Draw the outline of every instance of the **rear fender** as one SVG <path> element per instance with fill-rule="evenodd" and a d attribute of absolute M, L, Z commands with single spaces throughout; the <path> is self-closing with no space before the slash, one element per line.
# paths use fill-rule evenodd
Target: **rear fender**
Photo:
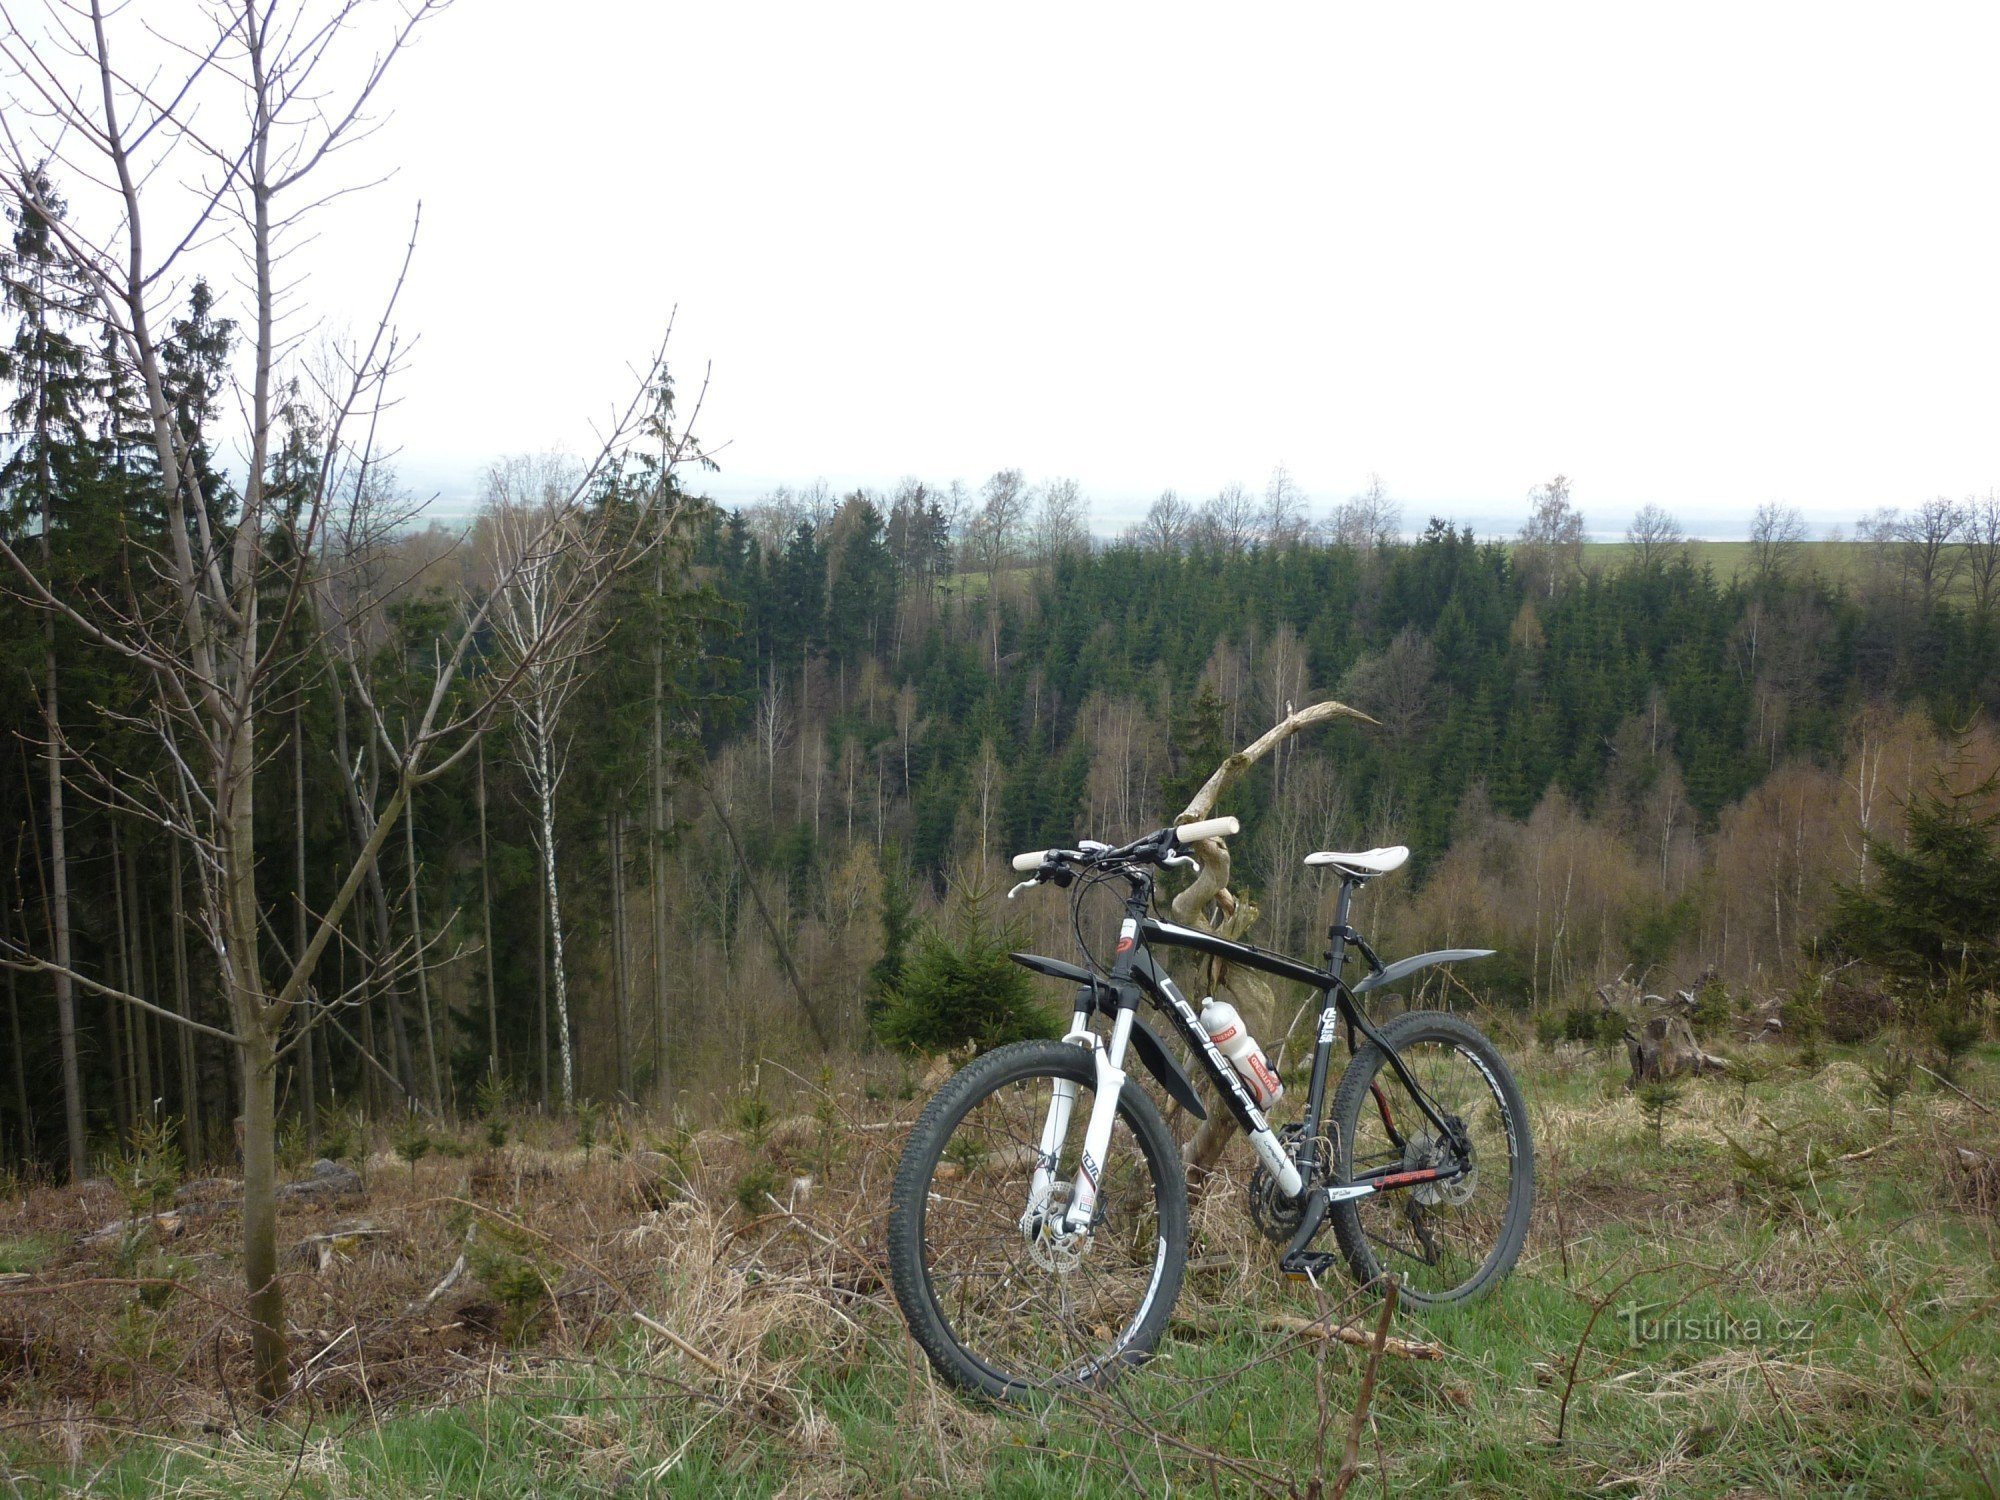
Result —
<path fill-rule="evenodd" d="M 1369 975 L 1352 986 L 1350 992 L 1356 996 L 1393 984 L 1422 969 L 1439 964 L 1476 959 L 1492 955 L 1496 950 L 1447 949 L 1430 952 L 1403 959 L 1389 965 L 1377 973 Z"/>

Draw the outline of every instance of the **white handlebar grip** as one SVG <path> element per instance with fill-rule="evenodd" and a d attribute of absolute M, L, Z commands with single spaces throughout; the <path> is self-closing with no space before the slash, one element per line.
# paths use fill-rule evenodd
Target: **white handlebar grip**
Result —
<path fill-rule="evenodd" d="M 1178 841 L 1183 845 L 1209 838 L 1233 836 L 1241 830 L 1238 818 L 1226 816 L 1179 825 L 1175 830 Z"/>
<path fill-rule="evenodd" d="M 1047 851 L 1033 851 L 1013 856 L 1012 867 L 1017 872 L 1028 873 L 1039 869 L 1043 862 Z"/>

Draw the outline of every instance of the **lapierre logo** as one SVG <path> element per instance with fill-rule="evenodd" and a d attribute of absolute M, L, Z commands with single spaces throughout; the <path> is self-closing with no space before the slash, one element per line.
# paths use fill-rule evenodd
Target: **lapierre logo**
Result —
<path fill-rule="evenodd" d="M 1318 1041 L 1323 1044 L 1330 1042 L 1335 1038 L 1337 1020 L 1337 1010 L 1330 1006 L 1323 1011 L 1320 1021 Z"/>
<path fill-rule="evenodd" d="M 1136 945 L 1136 923 L 1130 919 L 1126 919 L 1121 926 L 1120 937 L 1116 946 L 1116 952 L 1121 954 L 1131 951 Z"/>

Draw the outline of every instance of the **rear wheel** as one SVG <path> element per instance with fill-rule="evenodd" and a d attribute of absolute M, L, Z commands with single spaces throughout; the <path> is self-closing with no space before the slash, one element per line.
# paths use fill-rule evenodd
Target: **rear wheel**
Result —
<path fill-rule="evenodd" d="M 959 1071 L 927 1106 L 908 1140 L 891 1195 L 889 1266 L 894 1289 L 912 1334 L 938 1370 L 961 1387 L 1007 1400 L 1076 1384 L 1098 1385 L 1149 1355 L 1163 1331 L 1181 1284 L 1187 1250 L 1188 1208 L 1180 1160 L 1156 1107 L 1133 1081 L 1120 1090 L 1118 1116 L 1102 1168 L 1094 1229 L 1072 1237 L 1054 1233 L 1075 1177 L 1097 1085 L 1092 1052 L 1072 1044 L 1033 1040 L 996 1049 Z M 1023 1228 L 1041 1135 L 1059 1081 L 1075 1087 L 1076 1098 L 1058 1154 L 1047 1224 Z"/>
<path fill-rule="evenodd" d="M 1512 1268 L 1524 1243 L 1533 1199 L 1533 1155 L 1526 1109 L 1510 1071 L 1492 1043 L 1466 1020 L 1444 1012 L 1409 1012 L 1380 1029 L 1439 1114 L 1458 1124 L 1471 1145 L 1470 1169 L 1447 1180 L 1388 1190 L 1334 1206 L 1330 1217 L 1354 1276 L 1363 1283 L 1394 1274 L 1403 1297 L 1432 1304 L 1462 1300 L 1483 1292 Z M 1452 1167 L 1458 1160 L 1448 1140 L 1426 1116 L 1382 1048 L 1371 1041 L 1356 1054 L 1343 1075 L 1330 1108 L 1336 1169 L 1347 1181 L 1371 1172 Z"/>

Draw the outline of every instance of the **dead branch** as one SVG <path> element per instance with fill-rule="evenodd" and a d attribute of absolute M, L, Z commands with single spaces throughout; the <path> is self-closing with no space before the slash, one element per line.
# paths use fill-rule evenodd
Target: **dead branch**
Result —
<path fill-rule="evenodd" d="M 1304 1338 L 1335 1340 L 1354 1347 L 1375 1349 L 1378 1338 L 1347 1323 L 1331 1323 L 1323 1319 L 1307 1319 L 1294 1315 L 1274 1315 L 1263 1319 L 1259 1326 L 1266 1332 L 1291 1334 Z M 1383 1351 L 1401 1358 L 1422 1361 L 1441 1360 L 1446 1352 L 1440 1345 L 1384 1335 L 1379 1342 Z"/>
<path fill-rule="evenodd" d="M 1367 1423 L 1381 1358 L 1388 1341 L 1388 1330 L 1398 1301 L 1398 1288 L 1395 1279 L 1387 1279 L 1382 1307 L 1346 1437 L 1342 1464 L 1332 1491 L 1333 1500 L 1339 1500 L 1348 1490 L 1360 1467 L 1359 1447 L 1361 1434 Z"/>
<path fill-rule="evenodd" d="M 97 980 L 81 972 L 28 953 L 8 940 L 0 938 L 0 967 L 24 973 L 46 973 L 60 976 L 105 998 L 125 1003 L 194 1031 L 212 1036 L 226 1042 L 236 1043 L 242 1040 L 237 1035 L 195 1020 Z M 6 954 L 21 954 L 11 958 Z"/>
<path fill-rule="evenodd" d="M 1915 1064 L 1917 1071 L 1922 1072 L 1983 1112 L 1990 1115 L 1996 1112 L 1992 1107 L 1974 1097 L 1958 1086 L 1922 1064 Z"/>
<path fill-rule="evenodd" d="M 1225 841 L 1217 837 L 1192 845 L 1201 867 L 1192 885 L 1175 897 L 1171 906 L 1179 922 L 1237 940 L 1255 924 L 1259 909 L 1241 901 L 1228 887 L 1232 863 Z M 1175 821 L 1180 824 L 1210 817 L 1224 791 L 1282 743 L 1309 727 L 1344 717 L 1374 725 L 1372 717 L 1334 700 L 1326 700 L 1290 713 L 1244 749 L 1229 756 L 1212 773 Z M 1182 1149 L 1191 1197 L 1198 1202 L 1214 1166 L 1237 1126 L 1232 1113 L 1215 1108 Z M 1269 1017 L 1273 999 L 1271 988 L 1255 973 L 1235 970 L 1219 959 L 1206 959 L 1207 992 L 1228 998 L 1242 1013 L 1261 1019 Z"/>

